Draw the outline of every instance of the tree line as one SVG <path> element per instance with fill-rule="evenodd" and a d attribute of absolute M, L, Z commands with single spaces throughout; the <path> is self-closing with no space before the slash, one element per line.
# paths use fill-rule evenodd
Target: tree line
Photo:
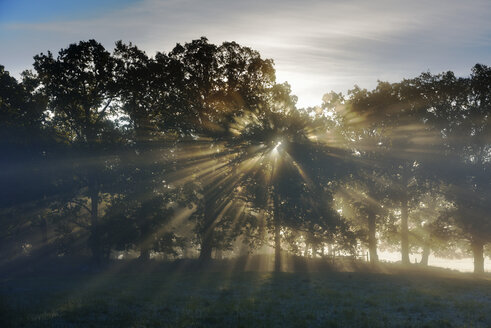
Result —
<path fill-rule="evenodd" d="M 491 191 L 491 129 L 491 67 L 475 64 L 469 77 L 456 77 L 452 71 L 434 75 L 429 73 L 395 83 L 381 82 L 371 91 L 355 87 L 345 95 L 329 91 L 319 107 L 299 108 L 288 84 L 276 82 L 273 60 L 261 58 L 259 52 L 230 41 L 217 46 L 202 38 L 150 56 L 135 45 L 119 41 L 111 53 L 95 40 L 73 43 L 55 55 L 50 52 L 34 56 L 33 70 L 24 71 L 19 82 L 0 65 L 0 192 L 1 258 L 4 263 L 28 253 L 49 256 L 89 256 L 99 265 L 119 251 L 135 251 L 143 261 L 157 255 L 167 258 L 199 257 L 203 262 L 226 252 L 239 256 L 266 246 L 274 248 L 276 269 L 280 270 L 281 252 L 316 257 L 335 252 L 353 255 L 367 248 L 371 263 L 378 263 L 378 247 L 400 250 L 402 264 L 410 264 L 409 253 L 422 252 L 421 263 L 427 265 L 430 252 L 445 256 L 473 254 L 475 272 L 483 272 L 486 247 L 491 241 L 490 199 Z"/>

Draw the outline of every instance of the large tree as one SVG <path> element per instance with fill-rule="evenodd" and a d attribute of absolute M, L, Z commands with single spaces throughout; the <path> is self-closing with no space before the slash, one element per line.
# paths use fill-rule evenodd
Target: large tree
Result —
<path fill-rule="evenodd" d="M 433 103 L 444 104 L 444 106 L 432 106 L 430 119 L 442 130 L 442 160 L 445 164 L 438 167 L 438 175 L 448 186 L 445 190 L 446 197 L 453 203 L 454 209 L 448 217 L 461 233 L 461 236 L 468 240 L 474 257 L 474 269 L 476 273 L 484 272 L 484 261 L 483 246 L 491 241 L 491 221 L 489 217 L 490 205 L 489 199 L 491 182 L 491 131 L 490 124 L 491 102 L 491 68 L 483 65 L 475 65 L 469 78 L 460 78 L 440 76 L 428 76 L 426 81 L 434 87 L 428 94 Z"/>
<path fill-rule="evenodd" d="M 269 92 L 274 85 L 275 73 L 271 60 L 262 59 L 258 52 L 246 47 L 242 47 L 235 43 L 224 43 L 219 46 L 210 43 L 204 38 L 176 46 L 168 55 L 169 59 L 181 65 L 182 71 L 181 80 L 175 81 L 180 97 L 175 98 L 170 111 L 176 119 L 176 127 L 183 139 L 177 146 L 185 152 L 194 150 L 190 144 L 207 144 L 208 149 L 215 149 L 208 156 L 208 160 L 195 167 L 197 188 L 202 191 L 196 200 L 197 210 L 193 217 L 197 219 L 197 231 L 201 249 L 200 258 L 204 260 L 210 259 L 215 239 L 214 235 L 221 213 L 228 199 L 231 185 L 224 187 L 224 176 L 228 175 L 237 163 L 237 158 L 240 154 L 240 149 L 225 146 L 234 134 L 234 123 L 250 113 L 260 114 L 265 106 Z M 188 159 L 178 159 L 181 167 L 193 162 Z M 196 160 L 201 156 L 198 152 Z M 210 168 L 211 172 L 202 168 Z"/>
<path fill-rule="evenodd" d="M 102 172 L 104 165 L 103 160 L 105 141 L 113 125 L 108 118 L 119 94 L 116 81 L 116 62 L 113 56 L 99 43 L 94 40 L 89 40 L 70 45 L 65 49 L 60 50 L 56 59 L 51 52 L 36 55 L 34 65 L 43 93 L 47 98 L 49 110 L 52 116 L 52 120 L 60 133 L 64 134 L 65 142 L 71 145 L 79 156 L 78 163 L 86 189 L 84 193 L 90 200 L 90 229 L 91 233 L 90 246 L 94 260 L 100 264 L 102 255 L 100 235 L 98 224 L 100 212 Z"/>
<path fill-rule="evenodd" d="M 438 132 L 427 123 L 427 108 L 421 101 L 420 86 L 416 80 L 403 80 L 402 82 L 396 83 L 379 82 L 377 88 L 372 91 L 363 90 L 356 88 L 350 91 L 348 113 L 359 118 L 352 124 L 365 131 L 365 135 L 378 135 L 379 140 L 376 145 L 368 143 L 368 148 L 363 144 L 364 138 L 359 138 L 360 148 L 360 153 L 375 154 L 375 158 L 366 158 L 367 162 L 374 161 L 383 172 L 391 177 L 390 192 L 393 207 L 397 208 L 400 221 L 400 238 L 402 263 L 409 264 L 409 255 L 410 247 L 409 243 L 410 227 L 409 221 L 411 209 L 419 205 L 419 198 L 424 191 L 426 175 L 422 174 L 422 163 L 428 160 L 428 154 L 432 154 L 438 144 Z"/>

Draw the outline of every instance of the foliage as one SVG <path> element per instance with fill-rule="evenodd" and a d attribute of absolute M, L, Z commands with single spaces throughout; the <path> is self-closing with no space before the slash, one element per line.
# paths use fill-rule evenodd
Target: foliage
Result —
<path fill-rule="evenodd" d="M 360 247 L 368 247 L 375 263 L 378 245 L 400 246 L 403 263 L 409 263 L 409 252 L 432 251 L 443 254 L 470 247 L 476 261 L 476 272 L 483 271 L 483 251 L 491 240 L 489 210 L 491 150 L 490 146 L 491 68 L 476 64 L 469 77 L 458 78 L 451 72 L 434 75 L 427 73 L 395 83 L 381 82 L 371 91 L 355 87 L 346 95 L 328 92 L 318 108 L 298 109 L 289 84 L 277 83 L 272 59 L 263 59 L 257 51 L 230 41 L 216 46 L 203 37 L 151 56 L 132 44 L 119 41 L 111 53 L 94 39 L 69 45 L 55 56 L 50 52 L 34 56 L 34 72 L 25 71 L 20 83 L 0 66 L 0 126 L 1 172 L 0 207 L 3 249 L 17 249 L 4 257 L 20 256 L 29 247 L 66 256 L 90 253 L 97 263 L 107 260 L 114 251 L 139 252 L 142 259 L 150 259 L 150 254 L 179 258 L 199 255 L 204 261 L 223 251 L 236 256 L 242 246 L 250 251 L 273 245 L 278 261 L 285 250 L 315 257 L 329 247 L 356 254 Z"/>

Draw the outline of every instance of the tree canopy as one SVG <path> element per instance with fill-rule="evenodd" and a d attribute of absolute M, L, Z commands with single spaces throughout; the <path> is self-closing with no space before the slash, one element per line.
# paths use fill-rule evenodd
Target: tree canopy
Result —
<path fill-rule="evenodd" d="M 377 247 L 400 249 L 402 263 L 410 264 L 410 253 L 421 252 L 425 264 L 431 250 L 443 255 L 445 247 L 473 253 L 475 272 L 483 272 L 486 249 L 491 242 L 491 172 L 491 68 L 477 63 L 468 77 L 456 77 L 451 71 L 435 75 L 427 73 L 395 83 L 381 82 L 371 91 L 355 87 L 345 95 L 333 92 L 324 95 L 322 106 L 298 109 L 289 84 L 277 83 L 273 60 L 262 58 L 257 51 L 230 41 L 216 46 L 203 37 L 150 56 L 133 44 L 118 41 L 112 53 L 96 40 L 75 42 L 55 55 L 42 53 L 34 57 L 33 71 L 24 71 L 20 83 L 0 65 L 0 216 L 2 260 L 7 261 L 31 252 L 46 252 L 47 256 L 88 256 L 98 265 L 121 252 L 136 252 L 141 259 L 198 257 L 204 261 L 223 256 L 237 256 L 266 249 L 275 253 L 275 267 L 280 270 L 282 253 L 318 257 L 336 254 L 360 255 L 369 250 L 371 263 L 378 263 Z"/>

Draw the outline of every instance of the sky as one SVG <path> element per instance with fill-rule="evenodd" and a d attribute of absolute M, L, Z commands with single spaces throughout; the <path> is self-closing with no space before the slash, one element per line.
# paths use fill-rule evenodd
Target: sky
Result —
<path fill-rule="evenodd" d="M 294 1 L 290 0 L 91 0 L 78 1 L 58 0 L 0 0 L 0 63 L 17 78 L 22 70 L 32 68 L 33 55 L 50 50 L 54 53 L 81 40 L 95 39 L 111 50 L 117 40 L 134 43 L 152 56 L 157 51 L 169 52 L 178 43 L 185 43 L 205 35 L 212 43 L 220 44 L 225 41 L 234 41 L 259 51 L 263 58 L 272 58 L 275 63 L 278 82 L 288 81 L 299 98 L 298 107 L 319 105 L 322 101 L 322 95 L 330 91 L 345 93 L 355 85 L 372 90 L 379 80 L 393 82 L 416 76 L 427 71 L 434 73 L 451 70 L 459 76 L 467 76 L 475 63 L 491 65 L 491 0 L 434 0 L 430 1 L 366 0 L 321 1 L 317 0 Z"/>

